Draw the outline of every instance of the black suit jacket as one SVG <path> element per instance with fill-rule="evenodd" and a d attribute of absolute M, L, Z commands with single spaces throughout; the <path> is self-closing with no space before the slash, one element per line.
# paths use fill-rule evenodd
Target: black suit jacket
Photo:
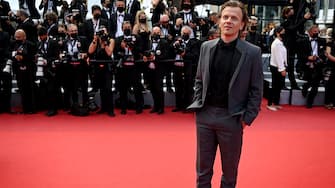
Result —
<path fill-rule="evenodd" d="M 117 31 L 117 13 L 113 13 L 115 14 L 112 14 L 111 19 L 111 24 L 110 33 L 113 38 L 115 38 L 115 35 Z M 133 24 L 132 22 L 131 15 L 126 13 L 124 15 L 124 21 L 130 21 L 133 27 L 134 22 Z"/>
<path fill-rule="evenodd" d="M 28 19 L 28 20 L 24 22 L 19 25 L 18 25 L 17 29 L 23 29 L 25 31 L 27 39 L 28 40 L 32 42 L 36 43 L 38 39 L 37 34 L 37 29 L 33 22 L 31 18 Z"/>
<path fill-rule="evenodd" d="M 88 42 L 91 42 L 93 39 L 93 37 L 95 33 L 95 31 L 93 27 L 93 20 L 91 19 L 87 20 L 80 26 L 80 31 L 79 35 L 81 36 L 85 36 L 86 37 Z M 106 27 L 107 27 L 108 32 L 109 31 L 108 27 L 108 23 L 106 19 L 101 18 L 99 22 L 98 28 L 103 25 Z"/>
<path fill-rule="evenodd" d="M 19 0 L 19 8 L 22 9 L 23 9 L 23 6 L 26 1 L 30 14 L 30 17 L 34 19 L 40 19 L 40 15 L 35 5 L 35 2 L 37 1 L 33 0 Z"/>
<path fill-rule="evenodd" d="M 37 46 L 38 46 L 38 53 L 42 54 L 47 61 L 48 62 L 48 66 L 51 66 L 51 62 L 59 58 L 59 45 L 57 40 L 53 38 L 49 38 L 47 44 L 47 49 L 46 53 L 43 54 L 43 49 L 42 51 L 43 46 L 41 45 L 44 44 L 40 41 Z"/>
<path fill-rule="evenodd" d="M 62 5 L 62 1 L 60 0 L 52 0 L 53 2 L 52 11 L 56 13 L 58 16 L 58 13 L 57 6 L 61 6 Z M 45 14 L 48 10 L 48 2 L 44 4 L 43 5 L 43 0 L 41 0 L 41 2 L 39 6 L 39 10 L 43 9 L 43 15 L 45 15 Z M 51 1 L 49 0 L 48 0 L 46 1 Z"/>
<path fill-rule="evenodd" d="M 299 48 L 297 48 L 297 53 L 300 65 L 305 65 L 308 61 L 308 56 L 311 56 L 312 54 L 312 49 L 311 42 L 308 35 L 303 35 L 305 36 L 300 36 L 300 37 L 297 41 L 297 46 L 299 46 Z M 317 38 L 318 48 L 318 53 L 319 57 L 323 60 L 324 63 L 326 60 L 325 54 L 326 46 L 326 40 L 322 38 Z"/>
<path fill-rule="evenodd" d="M 167 52 L 169 48 L 169 43 L 164 39 L 160 39 L 156 48 L 154 52 L 155 54 L 155 62 L 154 62 L 158 71 L 163 71 L 163 70 L 166 66 L 169 63 L 165 62 L 162 62 L 162 60 L 166 60 L 169 57 Z M 150 41 L 150 49 L 152 49 L 153 41 Z"/>
<path fill-rule="evenodd" d="M 141 6 L 139 1 L 135 0 L 133 0 L 131 7 L 128 9 L 126 9 L 128 14 L 130 14 L 132 18 L 132 23 L 136 22 L 135 21 L 135 19 L 137 11 L 141 10 L 141 9 L 140 5 Z M 130 0 L 126 0 L 126 7 L 127 5 L 129 1 Z M 126 8 L 128 8 L 127 6 Z"/>

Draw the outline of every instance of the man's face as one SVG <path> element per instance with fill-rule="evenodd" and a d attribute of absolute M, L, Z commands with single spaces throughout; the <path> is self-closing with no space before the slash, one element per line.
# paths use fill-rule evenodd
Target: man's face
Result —
<path fill-rule="evenodd" d="M 116 7 L 123 7 L 124 8 L 125 7 L 125 3 L 122 1 L 116 1 Z"/>
<path fill-rule="evenodd" d="M 316 27 L 312 28 L 309 32 L 309 35 L 313 38 L 314 38 L 318 37 L 319 31 L 320 30 Z"/>
<path fill-rule="evenodd" d="M 242 10 L 238 7 L 226 7 L 222 12 L 221 14 L 220 23 L 221 34 L 227 36 L 238 36 L 239 31 L 243 29 L 243 27 L 245 24 L 246 23 L 242 22 Z"/>
<path fill-rule="evenodd" d="M 70 27 L 68 30 L 68 33 L 69 35 L 74 34 L 78 34 L 78 30 L 77 27 L 73 26 L 74 27 Z"/>
<path fill-rule="evenodd" d="M 16 39 L 14 40 L 20 41 L 24 41 L 25 40 L 25 36 L 24 33 L 20 32 L 16 32 L 14 38 Z"/>

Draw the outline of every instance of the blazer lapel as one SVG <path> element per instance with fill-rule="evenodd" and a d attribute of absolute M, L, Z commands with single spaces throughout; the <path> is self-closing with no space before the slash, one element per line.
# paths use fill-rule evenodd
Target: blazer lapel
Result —
<path fill-rule="evenodd" d="M 238 53 L 235 52 L 232 60 L 236 62 L 239 59 L 238 65 L 236 67 L 235 72 L 234 72 L 231 80 L 229 84 L 229 88 L 228 92 L 230 92 L 231 88 L 237 77 L 237 76 L 239 73 L 242 66 L 245 61 L 246 56 L 247 54 L 247 52 L 244 48 L 243 50 L 242 42 L 238 39 L 236 47 L 236 49 Z"/>

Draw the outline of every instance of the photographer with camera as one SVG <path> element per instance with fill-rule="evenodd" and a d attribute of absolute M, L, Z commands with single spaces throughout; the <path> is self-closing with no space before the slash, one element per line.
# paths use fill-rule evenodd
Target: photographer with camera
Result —
<path fill-rule="evenodd" d="M 175 52 L 174 73 L 176 105 L 176 108 L 172 110 L 173 112 L 184 111 L 186 107 L 190 104 L 192 100 L 194 80 L 200 51 L 200 40 L 193 38 L 189 38 L 192 34 L 193 30 L 188 26 L 184 26 L 181 30 L 182 36 L 177 38 L 173 45 Z"/>
<path fill-rule="evenodd" d="M 36 86 L 35 82 L 36 66 L 35 62 L 36 46 L 32 42 L 28 41 L 26 37 L 26 33 L 21 29 L 17 29 L 14 35 L 15 41 L 12 45 L 11 50 L 11 58 L 13 67 L 13 71 L 16 76 L 17 83 L 21 96 L 21 101 L 23 113 L 28 114 L 32 114 L 36 112 L 36 104 L 35 100 L 36 94 L 35 95 Z"/>
<path fill-rule="evenodd" d="M 68 36 L 64 43 L 65 47 L 64 53 L 66 54 L 61 53 L 62 58 L 66 57 L 67 66 L 64 75 L 67 82 L 64 88 L 64 96 L 68 91 L 68 95 L 72 99 L 71 110 L 71 114 L 81 116 L 88 115 L 88 110 L 86 106 L 88 101 L 88 66 L 86 61 L 88 45 L 85 37 L 78 37 L 78 27 L 73 24 L 68 24 Z M 80 103 L 78 93 L 80 91 L 82 96 L 82 100 Z M 66 105 L 69 101 L 65 101 Z M 66 100 L 71 100 L 69 99 L 63 99 Z"/>
<path fill-rule="evenodd" d="M 322 70 L 325 64 L 326 60 L 325 54 L 326 46 L 326 40 L 319 37 L 319 29 L 317 25 L 313 25 L 308 29 L 306 33 L 302 38 L 298 39 L 297 43 L 299 47 L 298 50 L 298 55 L 299 61 L 304 63 L 303 66 L 303 72 L 304 76 L 302 77 L 308 82 L 303 85 L 302 95 L 307 98 L 306 108 L 312 108 L 313 103 L 314 99 L 317 94 L 319 85 L 323 77 L 322 74 Z M 309 92 L 309 87 L 311 89 Z"/>
<path fill-rule="evenodd" d="M 35 45 L 37 44 L 38 40 L 37 32 L 37 28 L 34 23 L 32 19 L 30 18 L 28 13 L 26 11 L 22 10 L 18 10 L 16 13 L 17 21 L 18 24 L 17 29 L 23 29 L 26 34 L 27 40 L 31 42 L 35 43 Z"/>
<path fill-rule="evenodd" d="M 53 116 L 57 114 L 57 108 L 58 110 L 57 101 L 58 97 L 61 95 L 60 84 L 56 76 L 57 72 L 57 65 L 54 61 L 58 60 L 59 54 L 59 46 L 57 40 L 48 36 L 47 28 L 42 27 L 38 29 L 38 34 L 40 41 L 38 44 L 37 59 L 37 68 L 36 77 L 40 80 L 39 87 L 39 94 L 40 94 L 38 98 L 41 105 L 45 102 L 47 110 L 45 116 Z"/>
<path fill-rule="evenodd" d="M 120 92 L 121 112 L 123 115 L 127 113 L 128 103 L 127 105 L 128 99 L 128 90 L 133 86 L 135 97 L 135 101 L 136 114 L 142 114 L 144 101 L 142 91 L 140 71 L 139 72 L 138 67 L 135 63 L 135 56 L 137 56 L 138 51 L 137 46 L 138 48 L 136 37 L 132 33 L 132 29 L 130 21 L 125 21 L 122 25 L 124 35 L 116 38 L 115 42 L 115 46 L 114 55 L 115 59 L 119 60 L 118 66 L 117 80 L 116 80 L 118 84 Z"/>
<path fill-rule="evenodd" d="M 148 72 L 150 88 L 154 104 L 152 109 L 150 113 L 164 114 L 164 100 L 163 83 L 163 79 L 164 73 L 168 63 L 162 61 L 167 59 L 168 56 L 167 51 L 169 47 L 168 43 L 165 39 L 161 38 L 161 31 L 159 26 L 154 26 L 152 30 L 150 45 L 150 51 L 143 57 L 143 61 L 148 63 L 146 63 L 148 68 Z"/>
<path fill-rule="evenodd" d="M 0 45 L 0 113 L 4 112 L 11 113 L 11 98 L 12 78 L 12 60 L 8 59 L 9 55 L 10 57 L 9 46 L 7 45 Z M 10 37 L 8 33 L 3 31 L 0 24 L 0 44 L 9 44 L 10 42 Z"/>
<path fill-rule="evenodd" d="M 95 34 L 91 43 L 88 49 L 88 54 L 91 60 L 97 60 L 97 62 L 90 63 L 95 67 L 95 77 L 94 77 L 97 89 L 101 90 L 100 91 L 101 105 L 100 111 L 96 112 L 99 114 L 106 113 L 111 117 L 115 117 L 114 110 L 114 104 L 112 88 L 113 72 L 114 67 L 113 66 L 113 61 L 112 56 L 115 44 L 115 41 L 109 37 L 106 27 L 102 27 L 100 31 Z"/>

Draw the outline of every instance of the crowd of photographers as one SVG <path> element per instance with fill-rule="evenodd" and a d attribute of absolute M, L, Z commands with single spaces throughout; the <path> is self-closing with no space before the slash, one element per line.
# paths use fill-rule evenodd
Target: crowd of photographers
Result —
<path fill-rule="evenodd" d="M 16 80 L 21 99 L 22 113 L 27 114 L 32 114 L 42 110 L 49 116 L 55 116 L 60 109 L 65 110 L 74 115 L 87 115 L 93 111 L 115 116 L 114 108 L 117 104 L 121 109 L 121 114 L 126 114 L 128 109 L 134 109 L 137 115 L 142 113 L 145 106 L 143 96 L 143 91 L 150 90 L 153 98 L 153 105 L 150 113 L 164 114 L 164 103 L 163 80 L 168 92 L 176 92 L 176 105 L 173 112 L 184 112 L 187 106 L 191 103 L 193 91 L 193 84 L 201 42 L 197 33 L 205 33 L 215 25 L 198 18 L 197 13 L 193 11 L 193 2 L 186 0 L 181 2 L 182 10 L 177 11 L 175 7 L 169 7 L 160 0 L 152 2 L 154 8 L 151 24 L 144 11 L 140 10 L 140 2 L 133 0 L 128 1 L 118 0 L 111 2 L 107 0 L 101 0 L 101 5 L 92 5 L 91 10 L 93 18 L 85 20 L 86 14 L 84 2 L 76 0 L 67 5 L 66 1 L 48 0 L 42 0 L 40 9 L 44 8 L 43 19 L 31 15 L 36 7 L 27 6 L 26 1 L 20 2 L 20 11 L 12 12 L 8 2 L 1 0 L 0 11 L 1 16 L 0 47 L 1 112 L 12 112 L 11 102 L 12 92 L 12 81 Z M 95 93 L 100 93 L 100 108 L 94 103 Z M 135 95 L 135 102 L 128 99 L 129 92 Z M 61 13 L 58 15 L 57 6 L 61 6 Z M 213 34 L 217 33 L 215 28 Z"/>

